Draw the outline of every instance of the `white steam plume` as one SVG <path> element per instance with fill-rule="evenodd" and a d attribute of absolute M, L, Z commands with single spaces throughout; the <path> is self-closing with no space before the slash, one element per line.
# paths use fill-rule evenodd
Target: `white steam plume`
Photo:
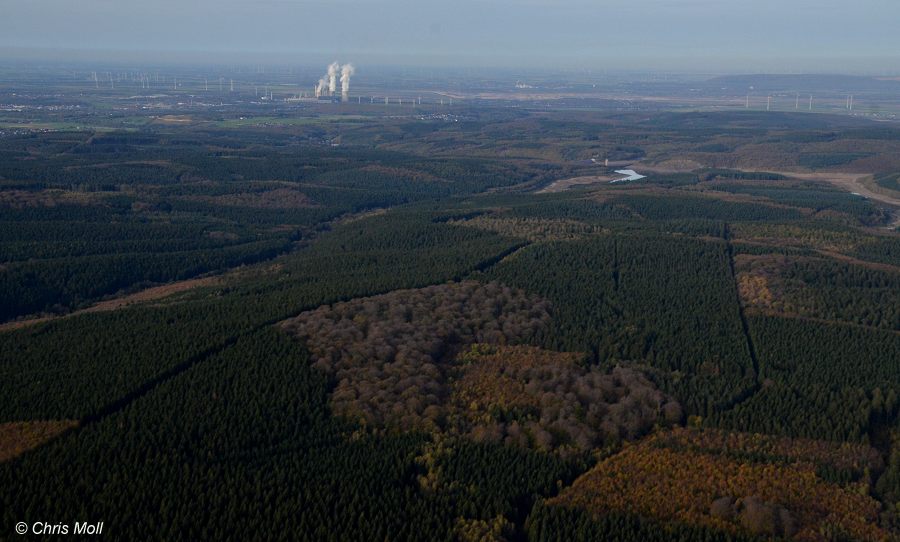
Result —
<path fill-rule="evenodd" d="M 336 92 L 337 86 L 337 76 L 340 66 L 338 62 L 334 62 L 328 66 L 327 74 L 328 80 L 328 85 L 329 91 L 332 95 Z"/>
<path fill-rule="evenodd" d="M 349 97 L 350 77 L 355 73 L 355 69 L 353 65 L 348 63 L 349 64 L 344 64 L 341 68 L 341 76 L 340 78 L 342 90 L 342 97 L 345 102 Z"/>

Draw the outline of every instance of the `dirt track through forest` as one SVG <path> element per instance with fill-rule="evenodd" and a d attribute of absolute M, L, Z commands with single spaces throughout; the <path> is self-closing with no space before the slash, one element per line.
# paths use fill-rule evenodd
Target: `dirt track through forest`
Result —
<path fill-rule="evenodd" d="M 885 193 L 877 192 L 869 188 L 865 182 L 872 178 L 872 174 L 850 173 L 804 173 L 776 172 L 784 175 L 804 180 L 824 182 L 872 200 L 887 204 L 891 209 L 893 219 L 887 226 L 888 230 L 900 227 L 900 199 Z"/>
<path fill-rule="evenodd" d="M 806 173 L 774 172 L 788 176 L 804 180 L 823 181 L 848 191 L 859 194 L 867 198 L 900 208 L 900 199 L 895 198 L 887 194 L 876 192 L 870 189 L 863 182 L 872 177 L 872 174 L 846 173 Z"/>
<path fill-rule="evenodd" d="M 89 307 L 63 315 L 55 316 L 49 316 L 9 322 L 0 325 L 0 332 L 9 331 L 52 320 L 94 312 L 102 312 L 115 310 L 139 303 L 162 299 L 171 295 L 203 286 L 215 285 L 222 282 L 222 276 L 207 277 L 190 279 L 145 289 L 135 293 L 95 303 Z"/>

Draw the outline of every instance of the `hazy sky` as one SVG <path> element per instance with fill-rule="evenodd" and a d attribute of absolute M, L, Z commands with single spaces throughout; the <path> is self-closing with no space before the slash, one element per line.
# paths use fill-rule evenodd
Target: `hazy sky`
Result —
<path fill-rule="evenodd" d="M 191 51 L 245 53 L 278 52 L 312 60 L 335 57 L 387 63 L 452 64 L 618 67 L 634 64 L 740 63 L 747 69 L 779 63 L 811 70 L 817 61 L 840 65 L 840 58 L 861 57 L 899 58 L 900 54 L 900 0 L 296 0 L 0 0 L 0 48 L 102 49 L 124 51 Z"/>

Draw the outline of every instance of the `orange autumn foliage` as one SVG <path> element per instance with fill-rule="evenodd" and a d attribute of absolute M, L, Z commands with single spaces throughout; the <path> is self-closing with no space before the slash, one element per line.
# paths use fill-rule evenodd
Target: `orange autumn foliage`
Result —
<path fill-rule="evenodd" d="M 843 487 L 820 478 L 816 471 L 816 460 L 835 461 L 835 465 L 853 463 L 851 450 L 840 444 L 798 440 L 793 450 L 787 439 L 680 428 L 658 433 L 634 444 L 626 445 L 621 452 L 601 462 L 547 504 L 582 508 L 599 515 L 608 510 L 633 513 L 663 521 L 702 525 L 734 532 L 746 532 L 747 519 L 718 513 L 715 503 L 723 501 L 762 503 L 789 515 L 792 523 L 790 533 L 795 540 L 816 541 L 828 539 L 829 533 L 842 532 L 856 540 L 889 540 L 889 534 L 878 526 L 880 503 L 866 494 L 867 482 L 852 483 Z M 784 455 L 779 462 L 755 461 L 747 458 L 760 451 L 770 451 Z"/>

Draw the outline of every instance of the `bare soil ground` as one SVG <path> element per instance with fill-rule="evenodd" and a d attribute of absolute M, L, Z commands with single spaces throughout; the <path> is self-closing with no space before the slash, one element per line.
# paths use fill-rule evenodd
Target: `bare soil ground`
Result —
<path fill-rule="evenodd" d="M 112 299 L 99 302 L 87 308 L 64 315 L 35 318 L 10 322 L 0 325 L 0 332 L 9 331 L 26 327 L 40 323 L 62 318 L 89 313 L 110 311 L 119 309 L 140 303 L 162 299 L 175 294 L 203 286 L 212 286 L 223 282 L 223 276 L 212 276 L 181 281 L 149 288 L 135 293 Z"/>
<path fill-rule="evenodd" d="M 100 312 L 114 310 L 135 304 L 162 299 L 172 295 L 199 287 L 216 285 L 222 283 L 222 277 L 218 276 L 190 279 L 150 288 L 125 296 L 97 303 L 76 313 L 84 313 Z"/>
<path fill-rule="evenodd" d="M 804 173 L 782 172 L 775 171 L 784 175 L 804 180 L 825 182 L 842 189 L 888 205 L 893 209 L 893 219 L 888 226 L 889 230 L 900 226 L 900 199 L 886 192 L 872 190 L 870 182 L 873 175 L 862 173 L 840 173 L 828 172 Z"/>
<path fill-rule="evenodd" d="M 388 212 L 389 208 L 376 208 L 371 210 L 358 212 L 359 213 L 348 213 L 337 218 L 334 222 L 336 224 L 347 224 L 368 218 L 383 215 Z"/>
<path fill-rule="evenodd" d="M 606 175 L 598 175 L 596 176 L 585 176 L 559 180 L 555 181 L 546 187 L 535 192 L 539 194 L 544 193 L 555 193 L 567 190 L 575 186 L 595 184 L 604 182 L 608 182 L 614 179 L 614 177 Z"/>
<path fill-rule="evenodd" d="M 793 177 L 804 180 L 823 181 L 848 191 L 857 193 L 867 198 L 894 206 L 900 208 L 900 199 L 894 197 L 888 194 L 873 191 L 867 185 L 866 181 L 871 178 L 871 174 L 859 173 L 831 173 L 833 172 L 808 173 L 776 172 L 784 175 Z"/>
<path fill-rule="evenodd" d="M 11 422 L 0 424 L 0 463 L 10 460 L 54 438 L 66 430 L 79 425 L 76 420 L 50 420 L 45 421 Z"/>
<path fill-rule="evenodd" d="M 155 119 L 155 122 L 167 124 L 174 124 L 189 123 L 193 121 L 193 117 L 186 115 L 163 115 Z"/>

